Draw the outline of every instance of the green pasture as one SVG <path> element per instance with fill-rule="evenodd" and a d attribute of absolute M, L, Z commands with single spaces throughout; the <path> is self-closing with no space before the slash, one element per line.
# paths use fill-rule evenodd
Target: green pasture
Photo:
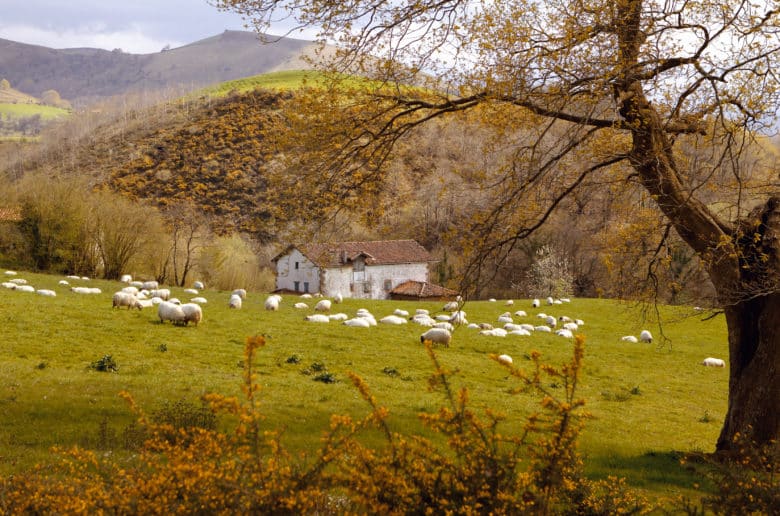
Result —
<path fill-rule="evenodd" d="M 416 414 L 435 411 L 444 401 L 426 388 L 432 366 L 418 338 L 425 329 L 415 324 L 353 328 L 334 322 L 323 324 L 303 321 L 311 311 L 293 309 L 297 296 L 285 296 L 278 313 L 264 310 L 265 293 L 250 292 L 240 311 L 227 308 L 228 292 L 205 289 L 201 294 L 208 299 L 201 325 L 182 327 L 159 323 L 155 308 L 131 311 L 111 308 L 111 294 L 123 286 L 120 282 L 69 280 L 71 285 L 100 286 L 102 295 L 75 294 L 57 282 L 63 277 L 19 272 L 33 287 L 55 289 L 55 298 L 0 288 L 0 473 L 9 473 L 50 459 L 51 446 L 89 443 L 104 420 L 119 434 L 134 418 L 118 392 L 128 390 L 142 408 L 152 412 L 165 402 L 196 401 L 206 392 L 240 395 L 244 339 L 259 332 L 270 336 L 267 346 L 259 350 L 256 362 L 266 428 L 284 429 L 284 442 L 293 450 L 314 449 L 331 413 L 365 414 L 370 411 L 348 380 L 348 371 L 364 377 L 377 399 L 391 410 L 390 426 L 397 432 L 427 434 Z M 612 300 L 576 298 L 565 304 L 532 308 L 529 300 L 516 300 L 510 308 L 502 302 L 468 302 L 464 308 L 470 322 L 495 322 L 502 312 L 524 309 L 529 316 L 514 320 L 539 324 L 538 313 L 584 319 L 580 332 L 586 336 L 585 368 L 579 392 L 591 417 L 587 420 L 580 447 L 589 475 L 600 478 L 612 474 L 626 477 L 630 484 L 660 497 L 688 491 L 701 479 L 680 467 L 677 453 L 713 450 L 726 409 L 728 370 L 702 367 L 699 363 L 707 356 L 727 358 L 726 330 L 722 316 L 706 320 L 703 314 L 686 307 L 659 307 L 663 325 L 654 320 L 654 310 Z M 518 367 L 530 367 L 530 350 L 540 350 L 545 362 L 558 366 L 570 358 L 571 340 L 541 332 L 528 337 L 486 337 L 464 327 L 455 330 L 451 347 L 437 349 L 442 365 L 458 371 L 454 385 L 469 387 L 474 408 L 490 407 L 508 414 L 505 433 L 518 429 L 524 417 L 539 406 L 539 396 L 532 393 L 508 394 L 518 384 L 488 354 L 509 353 Z M 441 312 L 442 302 L 346 300 L 332 309 L 353 316 L 358 308 L 368 308 L 378 319 L 400 308 L 413 312 L 417 307 Z M 304 372 L 319 362 L 339 381 L 332 384 L 318 382 Z M 646 327 L 656 336 L 652 345 L 621 342 L 621 335 L 637 334 Z M 88 365 L 110 354 L 120 368 L 116 373 L 95 372 Z M 172 293 L 184 302 L 193 296 L 173 287 Z M 552 393 L 563 389 L 550 383 Z"/>
<path fill-rule="evenodd" d="M 318 72 L 302 70 L 293 70 L 291 71 L 284 71 L 274 72 L 223 82 L 199 91 L 198 95 L 207 95 L 219 97 L 234 91 L 242 93 L 250 91 L 259 88 L 278 90 L 287 90 L 300 88 L 305 83 L 316 83 L 321 80 L 321 76 Z"/>
<path fill-rule="evenodd" d="M 11 103 L 0 103 L 0 117 L 5 119 L 30 117 L 36 115 L 40 115 L 43 121 L 49 121 L 69 115 L 68 110 L 51 106 L 37 104 Z"/>

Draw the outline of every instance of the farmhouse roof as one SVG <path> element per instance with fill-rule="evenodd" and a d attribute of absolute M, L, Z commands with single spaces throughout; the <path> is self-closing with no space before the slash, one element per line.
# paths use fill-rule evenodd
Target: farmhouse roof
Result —
<path fill-rule="evenodd" d="M 455 291 L 433 283 L 410 280 L 397 285 L 390 293 L 391 296 L 396 296 L 408 298 L 445 298 L 454 297 L 459 294 Z"/>
<path fill-rule="evenodd" d="M 288 254 L 295 247 L 318 267 L 340 267 L 351 263 L 360 256 L 364 257 L 367 265 L 380 265 L 429 262 L 435 261 L 427 250 L 414 240 L 387 240 L 385 241 L 347 242 L 331 243 L 313 243 L 298 245 L 291 245 L 273 259 L 274 262 L 284 255 Z"/>

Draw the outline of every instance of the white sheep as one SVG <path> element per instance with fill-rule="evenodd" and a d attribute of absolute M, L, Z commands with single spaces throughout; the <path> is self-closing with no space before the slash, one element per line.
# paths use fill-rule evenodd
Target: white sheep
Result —
<path fill-rule="evenodd" d="M 409 317 L 409 312 L 405 310 L 399 309 L 398 308 L 394 310 L 393 315 L 394 315 L 401 317 Z"/>
<path fill-rule="evenodd" d="M 13 290 L 16 289 L 17 285 L 15 283 L 9 282 L 2 282 L 1 285 L 5 288 Z"/>
<path fill-rule="evenodd" d="M 546 324 L 552 328 L 555 328 L 557 323 L 557 319 L 553 316 L 547 316 L 545 319 Z"/>
<path fill-rule="evenodd" d="M 311 314 L 313 315 L 308 315 L 304 317 L 304 320 L 311 322 L 322 323 L 326 323 L 330 322 L 330 318 L 327 315 L 323 314 Z"/>
<path fill-rule="evenodd" d="M 520 328 L 521 329 L 516 329 L 514 330 L 508 331 L 507 335 L 524 336 L 529 336 L 532 334 L 528 330 Z"/>
<path fill-rule="evenodd" d="M 511 323 L 507 323 L 503 325 L 504 329 L 509 332 L 516 330 L 522 329 L 520 325 L 519 324 Z"/>
<path fill-rule="evenodd" d="M 197 297 L 192 298 L 191 297 L 190 302 L 194 303 L 203 304 L 207 304 L 207 302 L 208 302 L 206 298 L 201 296 L 197 296 Z"/>
<path fill-rule="evenodd" d="M 304 310 L 309 308 L 308 304 L 303 302 L 298 302 L 293 305 L 293 306 L 295 309 Z"/>
<path fill-rule="evenodd" d="M 653 338 L 651 333 L 647 330 L 642 330 L 640 334 L 639 340 L 642 342 L 648 343 L 652 343 Z"/>
<path fill-rule="evenodd" d="M 478 325 L 480 329 L 492 330 L 493 329 L 493 325 L 489 323 L 479 323 Z"/>
<path fill-rule="evenodd" d="M 536 326 L 535 325 L 534 330 L 538 332 L 543 332 L 550 333 L 553 331 L 552 330 L 549 326 L 545 325 L 539 325 L 541 326 Z"/>
<path fill-rule="evenodd" d="M 26 279 L 20 278 L 14 278 L 10 280 L 8 280 L 12 283 L 14 283 L 18 285 L 24 285 L 28 283 Z"/>
<path fill-rule="evenodd" d="M 58 281 L 58 284 L 62 286 L 68 286 L 70 285 L 68 281 L 63 279 Z"/>
<path fill-rule="evenodd" d="M 180 300 L 179 299 L 175 297 L 172 297 L 167 300 L 168 301 L 176 305 L 180 305 L 182 304 Z M 153 296 L 156 297 L 160 297 L 158 296 Z M 159 299 L 163 299 L 163 300 L 165 299 L 161 298 Z"/>
<path fill-rule="evenodd" d="M 569 303 L 571 302 L 570 298 L 562 298 L 559 300 L 563 303 Z"/>
<path fill-rule="evenodd" d="M 569 316 L 561 315 L 558 319 L 560 322 L 565 323 L 571 322 L 571 318 L 567 317 Z"/>
<path fill-rule="evenodd" d="M 460 304 L 456 301 L 450 301 L 445 304 L 442 309 L 443 311 L 447 311 L 452 312 L 458 310 Z"/>
<path fill-rule="evenodd" d="M 415 310 L 415 315 L 429 315 L 429 311 L 427 309 L 423 309 L 419 308 Z"/>
<path fill-rule="evenodd" d="M 552 297 L 548 297 L 546 300 L 546 304 L 549 305 L 553 305 L 555 303 L 553 298 Z"/>
<path fill-rule="evenodd" d="M 407 324 L 407 319 L 403 317 L 392 314 L 394 315 L 389 315 L 382 318 L 377 322 L 385 324 L 398 325 Z"/>
<path fill-rule="evenodd" d="M 525 330 L 529 332 L 531 332 L 535 331 L 535 326 L 531 324 L 527 323 L 524 323 L 520 325 L 520 328 Z"/>
<path fill-rule="evenodd" d="M 578 331 L 579 325 L 573 322 L 568 322 L 563 325 L 563 328 L 573 332 Z"/>
<path fill-rule="evenodd" d="M 368 319 L 363 317 L 356 317 L 351 319 L 345 320 L 342 324 L 352 327 L 363 327 L 367 328 L 371 326 Z"/>
<path fill-rule="evenodd" d="M 193 286 L 195 289 L 202 290 L 205 288 L 204 283 L 200 281 L 194 281 Z"/>
<path fill-rule="evenodd" d="M 35 292 L 35 288 L 31 285 L 27 285 L 26 284 L 22 285 L 18 285 L 15 290 L 22 292 L 31 292 L 29 293 Z"/>
<path fill-rule="evenodd" d="M 556 330 L 556 335 L 566 338 L 570 338 L 569 339 L 573 338 L 573 334 L 572 331 L 564 328 L 557 331 Z"/>
<path fill-rule="evenodd" d="M 199 290 L 194 288 L 185 288 L 183 291 L 183 292 L 188 294 L 197 295 L 199 292 Z"/>
<path fill-rule="evenodd" d="M 627 335 L 622 337 L 621 336 L 621 341 L 635 343 L 639 342 L 638 341 L 638 340 L 635 336 L 631 335 Z"/>
<path fill-rule="evenodd" d="M 417 324 L 424 326 L 428 326 L 428 327 L 432 326 L 437 322 L 427 314 L 416 314 L 410 318 L 411 321 Z"/>
<path fill-rule="evenodd" d="M 236 309 L 241 309 L 242 307 L 242 298 L 238 295 L 233 293 L 230 297 L 229 302 L 228 304 L 229 308 Z"/>
<path fill-rule="evenodd" d="M 514 316 L 521 317 L 527 317 L 527 313 L 523 310 L 519 310 L 514 313 Z"/>
<path fill-rule="evenodd" d="M 279 297 L 275 295 L 270 295 L 265 301 L 265 310 L 270 311 L 278 311 L 280 303 Z"/>
<path fill-rule="evenodd" d="M 533 299 L 532 302 L 532 306 L 533 308 L 537 308 L 540 307 L 540 303 L 541 304 L 539 299 Z"/>
<path fill-rule="evenodd" d="M 511 356 L 506 354 L 502 354 L 497 357 L 497 361 L 500 363 L 507 365 L 511 365 L 513 362 L 513 360 Z"/>
<path fill-rule="evenodd" d="M 469 323 L 467 326 L 467 328 L 472 329 L 478 329 L 480 328 L 479 324 L 475 323 Z"/>
<path fill-rule="evenodd" d="M 428 341 L 434 344 L 441 344 L 445 346 L 445 347 L 449 347 L 451 340 L 452 336 L 450 331 L 446 329 L 442 328 L 432 328 L 420 335 L 420 342 L 424 343 Z"/>
<path fill-rule="evenodd" d="M 446 329 L 451 332 L 454 331 L 454 327 L 450 322 L 444 321 L 442 322 L 438 322 L 433 325 L 433 328 L 441 328 Z"/>
<path fill-rule="evenodd" d="M 140 281 L 131 281 L 129 284 L 132 286 L 134 286 L 140 289 L 142 289 L 144 283 Z"/>
<path fill-rule="evenodd" d="M 125 306 L 129 309 L 134 308 L 141 310 L 142 306 L 139 301 L 135 296 L 130 293 L 122 291 L 118 291 L 112 295 L 112 308 L 120 308 Z"/>
<path fill-rule="evenodd" d="M 171 296 L 171 292 L 170 289 L 166 289 L 165 288 L 161 289 L 150 289 L 149 294 L 152 297 L 159 297 L 163 299 L 164 300 L 169 300 Z"/>
<path fill-rule="evenodd" d="M 308 293 L 305 293 L 300 295 L 300 298 L 305 299 L 311 299 L 313 297 L 312 295 Z"/>
<path fill-rule="evenodd" d="M 508 333 L 507 331 L 502 328 L 494 328 L 490 330 L 481 330 L 479 333 L 480 335 L 485 336 L 506 337 Z"/>
<path fill-rule="evenodd" d="M 71 291 L 75 293 L 82 294 L 98 294 L 102 293 L 101 289 L 96 287 L 84 287 L 79 286 L 75 287 L 71 287 Z"/>
<path fill-rule="evenodd" d="M 496 302 L 498 301 L 494 298 L 490 298 L 489 297 L 488 302 Z"/>
<path fill-rule="evenodd" d="M 159 288 L 159 284 L 157 281 L 151 280 L 143 282 L 141 288 L 145 289 L 146 290 L 154 290 Z"/>
<path fill-rule="evenodd" d="M 329 312 L 332 306 L 331 301 L 326 299 L 321 299 L 323 300 L 318 301 L 315 306 L 314 309 L 315 311 L 324 312 Z"/>
<path fill-rule="evenodd" d="M 338 313 L 334 314 L 329 314 L 328 316 L 330 320 L 335 321 L 344 321 L 348 319 L 349 319 L 348 315 L 344 313 Z"/>
<path fill-rule="evenodd" d="M 246 289 L 240 288 L 232 291 L 231 295 L 238 295 L 242 300 L 246 299 L 247 293 Z"/>
<path fill-rule="evenodd" d="M 461 310 L 453 312 L 449 320 L 453 325 L 461 325 L 469 323 L 466 318 L 466 313 Z"/>
<path fill-rule="evenodd" d="M 138 302 L 141 307 L 145 308 L 149 308 L 154 306 L 153 300 L 151 299 L 138 299 Z"/>
<path fill-rule="evenodd" d="M 435 320 L 439 322 L 440 322 L 444 321 L 449 322 L 451 318 L 451 315 L 443 314 L 439 314 L 435 316 Z"/>
<path fill-rule="evenodd" d="M 10 276 L 13 275 L 17 275 L 17 272 L 12 270 L 7 270 L 6 269 L 5 274 Z"/>
<path fill-rule="evenodd" d="M 131 286 L 126 286 L 128 287 L 124 287 L 119 291 L 122 292 L 128 293 L 130 294 L 137 297 L 139 293 L 139 289 L 137 287 Z"/>
<path fill-rule="evenodd" d="M 505 303 L 505 306 L 512 306 L 514 303 L 515 302 L 511 299 L 507 299 Z"/>
<path fill-rule="evenodd" d="M 130 284 L 129 283 L 133 281 L 132 278 L 133 277 L 129 274 L 122 274 L 120 278 L 120 282 L 126 283 Z"/>
<path fill-rule="evenodd" d="M 343 302 L 343 298 L 342 294 L 337 292 L 333 297 L 333 302 L 337 304 L 341 303 Z"/>
<path fill-rule="evenodd" d="M 497 321 L 500 323 L 510 323 L 514 322 L 510 313 L 509 312 L 505 312 L 498 317 Z"/>
<path fill-rule="evenodd" d="M 179 325 L 184 323 L 186 317 L 182 307 L 173 303 L 166 301 L 161 301 L 158 305 L 158 310 L 157 314 L 161 323 L 163 323 L 168 320 L 173 322 L 173 324 Z"/>
<path fill-rule="evenodd" d="M 48 289 L 39 289 L 35 291 L 38 294 L 47 297 L 56 297 L 56 292 L 52 290 Z"/>
<path fill-rule="evenodd" d="M 701 363 L 701 365 L 709 367 L 725 367 L 725 361 L 721 359 L 710 357 L 706 357 Z"/>
<path fill-rule="evenodd" d="M 193 322 L 196 327 L 203 317 L 202 309 L 200 305 L 196 303 L 188 303 L 180 305 L 181 310 L 183 311 L 185 316 L 184 321 L 185 326 L 190 322 Z"/>

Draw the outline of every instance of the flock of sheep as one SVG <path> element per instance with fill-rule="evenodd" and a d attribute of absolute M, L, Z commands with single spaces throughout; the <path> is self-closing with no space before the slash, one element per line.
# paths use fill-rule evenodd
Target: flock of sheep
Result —
<path fill-rule="evenodd" d="M 432 316 L 428 310 L 418 308 L 412 316 L 407 310 L 397 309 L 391 314 L 378 319 L 366 309 L 360 308 L 353 318 L 342 312 L 331 313 L 334 304 L 340 304 L 343 299 L 338 293 L 331 299 L 318 299 L 314 305 L 314 314 L 304 316 L 305 321 L 319 323 L 340 322 L 346 326 L 367 328 L 379 324 L 402 325 L 410 322 L 429 328 L 420 335 L 420 341 L 446 346 L 450 346 L 453 332 L 457 326 L 477 330 L 479 335 L 496 337 L 519 336 L 529 336 L 535 332 L 553 333 L 569 340 L 585 323 L 580 319 L 575 319 L 565 316 L 554 317 L 541 312 L 536 314 L 540 323 L 519 322 L 514 319 L 525 320 L 528 316 L 525 310 L 505 311 L 497 317 L 496 323 L 467 321 L 461 298 L 443 305 L 441 314 Z M 208 303 L 206 299 L 198 294 L 205 286 L 197 280 L 191 288 L 183 291 L 194 296 L 186 304 L 172 297 L 169 289 L 159 287 L 156 281 L 133 281 L 129 275 L 124 275 L 120 280 L 128 285 L 112 295 L 112 308 L 140 309 L 157 306 L 157 314 L 161 323 L 169 321 L 176 325 L 198 324 L 203 318 L 202 304 Z M 15 277 L 2 283 L 3 287 L 22 292 L 33 292 L 50 297 L 56 296 L 56 292 L 49 289 L 35 289 L 23 279 Z M 245 289 L 236 289 L 230 295 L 228 306 L 233 309 L 240 309 L 247 294 Z M 621 337 L 621 341 L 635 343 L 652 343 L 653 337 L 649 330 L 642 330 L 639 337 L 628 335 Z M 264 308 L 269 311 L 278 311 L 282 302 L 282 295 L 272 294 L 265 299 Z M 294 305 L 294 309 L 305 310 L 310 308 L 307 301 L 320 295 L 303 294 Z M 76 294 L 101 294 L 101 289 L 94 287 L 74 286 L 69 289 Z M 725 367 L 725 360 L 708 357 L 701 362 L 702 366 Z M 554 299 L 550 297 L 546 299 L 547 306 L 569 303 L 568 298 Z M 63 286 L 69 286 L 69 280 L 87 280 L 88 278 L 69 276 L 58 283 Z M 511 356 L 502 354 L 497 357 L 501 363 L 512 364 Z M 541 299 L 533 299 L 530 306 L 539 309 L 542 305 Z M 16 276 L 16 271 L 5 271 L 6 276 Z M 504 305 L 513 306 L 514 300 L 507 300 Z"/>

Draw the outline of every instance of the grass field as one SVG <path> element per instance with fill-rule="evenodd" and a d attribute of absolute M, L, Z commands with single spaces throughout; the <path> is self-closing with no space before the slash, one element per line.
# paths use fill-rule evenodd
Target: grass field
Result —
<path fill-rule="evenodd" d="M 111 294 L 122 286 L 119 282 L 71 280 L 71 284 L 101 287 L 101 295 L 76 294 L 57 284 L 61 277 L 19 272 L 33 287 L 54 289 L 58 294 L 54 299 L 0 287 L 0 473 L 10 473 L 50 459 L 50 446 L 88 443 L 104 420 L 119 433 L 134 418 L 117 393 L 126 389 L 146 411 L 183 399 L 196 403 L 200 395 L 210 392 L 239 395 L 244 338 L 259 333 L 270 335 L 269 344 L 258 352 L 257 367 L 260 374 L 262 406 L 267 428 L 285 428 L 284 442 L 293 449 L 313 448 L 331 413 L 366 414 L 368 409 L 347 380 L 347 371 L 358 373 L 368 382 L 378 400 L 390 409 L 392 429 L 401 432 L 426 434 L 415 414 L 437 410 L 443 399 L 427 391 L 427 379 L 433 369 L 418 339 L 423 327 L 413 324 L 354 329 L 337 323 L 321 324 L 302 321 L 307 312 L 292 308 L 297 299 L 287 295 L 278 313 L 263 310 L 264 294 L 250 292 L 241 311 L 227 309 L 228 292 L 205 290 L 204 321 L 198 326 L 178 327 L 157 322 L 156 309 L 132 310 L 111 308 Z M 579 393 L 591 415 L 580 440 L 588 474 L 600 478 L 610 474 L 625 476 L 630 484 L 659 497 L 687 491 L 700 480 L 677 464 L 676 452 L 712 451 L 726 410 L 728 370 L 702 367 L 699 363 L 706 356 L 727 358 L 726 332 L 722 316 L 706 321 L 690 308 L 661 307 L 663 335 L 656 321 L 645 318 L 639 307 L 603 299 L 573 299 L 570 303 L 532 309 L 529 300 L 515 300 L 514 307 L 483 301 L 465 304 L 469 321 L 494 323 L 503 311 L 527 310 L 527 321 L 538 324 L 537 312 L 583 319 L 581 331 L 586 337 L 585 369 Z M 484 337 L 465 327 L 455 330 L 452 346 L 438 350 L 443 365 L 458 370 L 457 383 L 469 387 L 473 405 L 507 412 L 507 432 L 539 404 L 533 394 L 508 395 L 516 385 L 503 368 L 488 358 L 489 353 L 509 353 L 522 368 L 531 349 L 539 350 L 547 363 L 558 365 L 570 358 L 571 341 L 554 335 L 537 333 L 529 337 Z M 378 319 L 397 308 L 441 310 L 442 303 L 348 300 L 333 309 L 352 316 L 359 307 L 369 308 Z M 315 363 L 322 363 L 339 381 L 333 384 L 317 382 L 303 372 Z M 637 334 L 646 327 L 657 337 L 651 345 L 620 342 L 621 335 Z M 87 366 L 108 354 L 120 365 L 117 373 L 96 372 Z M 184 301 L 193 297 L 174 287 L 173 294 Z"/>
<path fill-rule="evenodd" d="M 50 121 L 68 115 L 69 111 L 65 109 L 37 104 L 22 104 L 0 103 L 0 117 L 5 119 L 29 117 L 36 115 L 40 115 L 43 121 Z"/>
<path fill-rule="evenodd" d="M 319 74 L 313 71 L 295 70 L 291 71 L 285 71 L 273 72 L 245 78 L 220 83 L 197 92 L 197 95 L 223 96 L 232 91 L 243 92 L 251 91 L 257 88 L 262 88 L 278 90 L 287 90 L 299 88 L 306 82 L 317 82 Z"/>

